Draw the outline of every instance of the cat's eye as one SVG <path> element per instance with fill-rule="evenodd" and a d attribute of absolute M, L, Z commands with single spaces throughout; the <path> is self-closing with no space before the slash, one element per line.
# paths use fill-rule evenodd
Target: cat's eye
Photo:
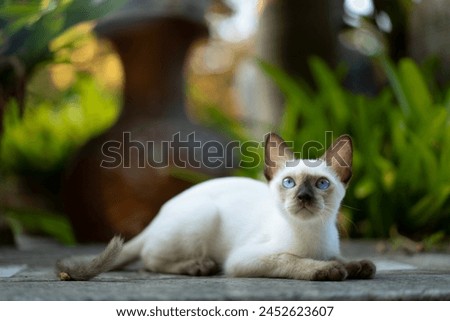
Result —
<path fill-rule="evenodd" d="M 319 178 L 316 182 L 316 186 L 318 189 L 325 190 L 329 188 L 330 184 L 329 180 L 325 178 L 321 177 L 323 178 Z"/>
<path fill-rule="evenodd" d="M 296 184 L 294 180 L 291 177 L 287 177 L 283 179 L 282 183 L 283 187 L 288 188 L 286 189 L 290 189 L 293 188 Z"/>

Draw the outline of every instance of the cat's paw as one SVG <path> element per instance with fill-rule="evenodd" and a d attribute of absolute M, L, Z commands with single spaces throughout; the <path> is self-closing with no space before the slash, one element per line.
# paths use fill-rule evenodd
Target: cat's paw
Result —
<path fill-rule="evenodd" d="M 333 261 L 328 263 L 323 267 L 319 269 L 313 274 L 312 279 L 314 281 L 341 281 L 346 279 L 348 274 L 346 267 L 341 263 L 336 261 Z"/>
<path fill-rule="evenodd" d="M 368 260 L 362 260 L 360 261 L 352 261 L 345 263 L 345 267 L 348 273 L 348 278 L 353 279 L 368 279 L 373 278 L 376 272 L 376 267 L 372 261 Z"/>
<path fill-rule="evenodd" d="M 194 276 L 209 276 L 217 273 L 218 272 L 218 268 L 217 263 L 210 259 L 204 259 L 202 260 L 197 260 L 193 261 L 188 265 L 186 267 L 185 274 L 186 274 Z"/>

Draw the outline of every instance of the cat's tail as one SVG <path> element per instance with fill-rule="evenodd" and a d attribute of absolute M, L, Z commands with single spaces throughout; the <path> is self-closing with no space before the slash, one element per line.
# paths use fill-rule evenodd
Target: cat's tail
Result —
<path fill-rule="evenodd" d="M 57 261 L 56 266 L 56 273 L 60 280 L 65 281 L 71 280 L 82 281 L 88 280 L 100 274 L 125 265 L 139 258 L 139 254 L 143 244 L 143 237 L 139 235 L 125 244 L 122 238 L 118 236 L 113 237 L 103 252 L 95 256 L 78 256 L 65 258 Z"/>

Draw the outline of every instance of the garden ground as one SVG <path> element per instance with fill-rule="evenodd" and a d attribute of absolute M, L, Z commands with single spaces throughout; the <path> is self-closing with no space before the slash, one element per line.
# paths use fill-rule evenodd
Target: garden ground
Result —
<path fill-rule="evenodd" d="M 103 246 L 87 246 L 65 247 L 46 240 L 32 239 L 19 240 L 19 249 L 8 247 L 0 247 L 0 300 L 225 300 L 412 300 L 450 300 L 450 253 L 420 253 L 412 255 L 391 251 L 382 254 L 376 251 L 377 242 L 355 241 L 344 241 L 342 245 L 343 254 L 350 258 L 371 258 L 377 266 L 378 272 L 374 280 L 349 280 L 342 282 L 314 282 L 280 279 L 209 277 L 192 277 L 151 273 L 143 271 L 138 264 L 130 266 L 125 270 L 106 273 L 88 282 L 62 282 L 57 279 L 53 269 L 55 261 L 59 258 L 71 255 L 95 253 L 101 250 Z"/>

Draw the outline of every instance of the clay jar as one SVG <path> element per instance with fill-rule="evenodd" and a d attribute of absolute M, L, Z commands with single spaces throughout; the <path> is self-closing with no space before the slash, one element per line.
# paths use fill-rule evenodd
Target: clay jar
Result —
<path fill-rule="evenodd" d="M 185 113 L 183 68 L 188 50 L 194 40 L 208 34 L 202 20 L 207 1 L 131 1 L 122 11 L 100 22 L 96 28 L 97 35 L 110 39 L 120 56 L 125 76 L 122 113 L 117 123 L 105 133 L 91 141 L 81 149 L 68 170 L 63 183 L 64 209 L 71 220 L 78 242 L 106 241 L 117 233 L 128 239 L 140 232 L 154 217 L 165 202 L 190 186 L 202 177 L 226 176 L 229 172 L 224 163 L 219 166 L 206 166 L 200 145 L 214 141 L 226 146 L 227 140 L 220 135 L 190 122 Z M 165 160 L 168 166 L 154 165 Z M 177 147 L 177 141 L 181 142 L 182 148 Z M 222 155 L 226 158 L 232 155 Z"/>

